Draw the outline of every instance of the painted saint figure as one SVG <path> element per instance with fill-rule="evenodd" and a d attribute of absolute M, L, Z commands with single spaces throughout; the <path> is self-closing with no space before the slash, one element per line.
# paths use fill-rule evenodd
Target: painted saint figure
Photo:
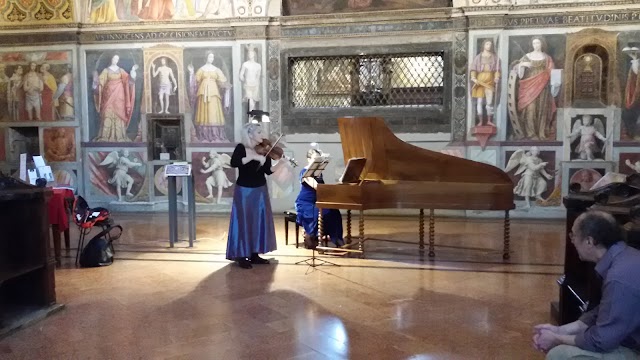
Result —
<path fill-rule="evenodd" d="M 42 94 L 44 84 L 40 76 L 36 71 L 36 63 L 33 62 L 29 64 L 31 70 L 23 77 L 23 88 L 25 95 L 25 108 L 28 116 L 28 120 L 31 121 L 35 120 L 37 121 L 41 120 Z"/>
<path fill-rule="evenodd" d="M 224 127 L 225 121 L 223 106 L 223 95 L 219 92 L 224 91 L 224 108 L 230 108 L 230 90 L 231 86 L 222 70 L 213 65 L 214 53 L 207 53 L 206 63 L 195 72 L 192 64 L 188 65 L 190 93 L 195 129 L 198 140 L 206 142 L 228 142 Z"/>
<path fill-rule="evenodd" d="M 213 187 L 217 187 L 217 203 L 221 204 L 222 194 L 223 190 L 233 185 L 229 180 L 224 170 L 226 168 L 230 168 L 231 157 L 226 154 L 219 154 L 214 150 L 210 150 L 209 159 L 205 157 L 202 158 L 202 162 L 203 168 L 201 169 L 201 173 L 206 174 L 211 174 L 207 179 L 205 183 L 207 187 L 208 193 L 207 199 L 213 199 Z"/>
<path fill-rule="evenodd" d="M 40 69 L 41 77 L 43 84 L 43 89 L 41 95 L 42 108 L 41 109 L 41 119 L 44 121 L 51 121 L 56 120 L 56 109 L 54 97 L 57 91 L 57 84 L 55 79 L 53 75 L 49 72 L 50 65 L 46 63 L 41 65 Z"/>
<path fill-rule="evenodd" d="M 49 132 L 49 136 L 45 140 L 45 154 L 47 161 L 57 162 L 68 161 L 75 161 L 75 153 L 76 149 L 75 142 L 73 138 L 73 133 L 68 134 L 65 128 L 54 128 Z M 70 134 L 70 137 L 66 136 Z"/>
<path fill-rule="evenodd" d="M 243 102 L 249 101 L 249 106 L 248 111 L 255 109 L 256 103 L 260 101 L 260 79 L 262 67 L 259 63 L 255 61 L 256 55 L 256 51 L 254 47 L 250 47 L 247 51 L 248 60 L 242 64 L 239 75 L 240 80 L 243 84 Z"/>
<path fill-rule="evenodd" d="M 497 97 L 496 90 L 500 80 L 501 75 L 500 70 L 500 61 L 495 53 L 492 40 L 485 40 L 482 44 L 482 51 L 473 60 L 470 71 L 470 77 L 473 84 L 471 91 L 471 96 L 476 102 L 477 120 L 476 125 L 484 125 L 495 126 L 493 120 L 495 111 L 494 106 L 494 101 Z"/>
<path fill-rule="evenodd" d="M 54 100 L 56 104 L 58 110 L 58 114 L 60 118 L 74 118 L 74 99 L 73 88 L 74 90 L 73 82 L 72 65 L 67 65 L 66 73 L 61 77 L 57 87 L 57 90 L 54 96 Z"/>
<path fill-rule="evenodd" d="M 625 88 L 625 112 L 630 119 L 627 122 L 628 131 L 631 136 L 637 136 L 637 132 L 640 127 L 640 76 L 638 76 L 640 68 L 640 60 L 639 56 L 640 50 L 637 48 L 633 48 L 625 47 L 623 52 L 627 53 L 631 60 Z"/>
<path fill-rule="evenodd" d="M 541 160 L 539 156 L 540 153 L 537 147 L 533 146 L 527 154 L 521 149 L 514 152 L 508 162 L 505 172 L 509 172 L 517 166 L 519 167 L 515 174 L 522 176 L 513 190 L 514 194 L 524 197 L 526 208 L 530 208 L 530 198 L 532 197 L 543 202 L 542 194 L 547 190 L 547 180 L 550 180 L 554 177 L 546 172 L 545 168 L 548 163 Z"/>
<path fill-rule="evenodd" d="M 138 167 L 143 165 L 135 158 L 133 162 L 129 158 L 129 150 L 125 149 L 122 156 L 118 156 L 118 151 L 111 152 L 100 164 L 102 166 L 115 167 L 112 178 L 108 180 L 108 184 L 115 184 L 117 189 L 118 201 L 123 201 L 122 189 L 126 188 L 126 196 L 134 197 L 131 191 L 135 180 L 128 174 L 129 169 L 133 167 Z"/>
<path fill-rule="evenodd" d="M 24 101 L 24 90 L 22 89 L 23 81 L 23 70 L 22 66 L 18 66 L 14 71 L 13 75 L 10 77 L 8 86 L 7 90 L 8 92 L 7 97 L 9 109 L 9 113 L 11 121 L 20 121 L 20 113 L 21 105 Z"/>
<path fill-rule="evenodd" d="M 129 74 L 123 69 L 118 66 L 119 56 L 115 54 L 111 60 L 111 65 L 103 70 L 99 76 L 97 71 L 94 71 L 93 78 L 93 83 L 94 99 L 96 110 L 100 115 L 100 125 L 99 132 L 94 141 L 99 142 L 126 142 L 130 140 L 126 133 L 128 127 L 131 119 L 135 102 L 135 86 L 136 72 L 138 65 L 133 65 Z"/>
<path fill-rule="evenodd" d="M 173 71 L 170 67 L 167 66 L 167 60 L 163 57 L 161 60 L 161 66 L 157 68 L 154 62 L 151 63 L 152 69 L 152 76 L 154 78 L 160 75 L 159 82 L 158 97 L 160 105 L 160 114 L 165 113 L 169 114 L 169 99 L 171 95 L 174 95 L 177 88 L 177 82 L 174 76 Z"/>
<path fill-rule="evenodd" d="M 115 22 L 119 21 L 117 13 L 117 9 L 116 5 L 115 0 L 92 0 L 91 2 L 90 23 L 108 23 Z"/>
<path fill-rule="evenodd" d="M 514 101 L 510 102 L 509 117 L 515 139 L 544 140 L 548 138 L 556 111 L 556 103 L 554 97 L 558 94 L 559 88 L 551 85 L 551 74 L 555 67 L 553 59 L 546 53 L 546 45 L 542 37 L 537 36 L 532 38 L 531 44 L 533 51 L 526 54 L 516 62 L 511 71 L 509 81 L 510 87 L 517 88 L 512 82 L 518 82 L 517 93 L 510 94 L 515 97 Z"/>

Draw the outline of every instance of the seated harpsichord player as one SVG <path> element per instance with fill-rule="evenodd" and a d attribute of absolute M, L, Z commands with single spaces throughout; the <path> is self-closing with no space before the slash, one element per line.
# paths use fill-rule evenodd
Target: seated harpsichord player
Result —
<path fill-rule="evenodd" d="M 297 215 L 297 222 L 304 227 L 305 235 L 305 246 L 308 248 L 315 248 L 318 243 L 318 227 L 319 211 L 316 205 L 316 189 L 318 184 L 324 184 L 323 175 L 304 177 L 305 173 L 311 164 L 319 158 L 323 157 L 322 151 L 314 148 L 307 151 L 308 164 L 301 171 L 299 176 L 301 184 L 301 189 L 296 199 L 295 204 Z M 344 245 L 343 235 L 342 218 L 339 210 L 335 209 L 322 209 L 323 234 L 338 247 Z"/>
<path fill-rule="evenodd" d="M 572 242 L 581 260 L 595 263 L 595 270 L 602 279 L 602 298 L 598 305 L 581 316 L 579 320 L 562 326 L 555 326 L 548 324 L 535 326 L 534 348 L 547 353 L 546 360 L 569 359 L 640 359 L 640 275 L 640 251 L 628 246 L 623 241 L 620 227 L 612 215 L 598 211 L 590 211 L 580 215 L 574 223 L 570 236 Z"/>

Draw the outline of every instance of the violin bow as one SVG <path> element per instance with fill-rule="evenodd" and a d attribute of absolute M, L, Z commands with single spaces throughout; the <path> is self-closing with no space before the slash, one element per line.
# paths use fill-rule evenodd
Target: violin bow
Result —
<path fill-rule="evenodd" d="M 282 133 L 278 138 L 271 146 L 270 150 L 264 155 L 265 157 L 265 158 L 269 156 L 270 153 L 273 149 L 278 143 L 282 137 L 283 135 Z M 262 166 L 259 166 L 256 171 L 259 171 Z"/>

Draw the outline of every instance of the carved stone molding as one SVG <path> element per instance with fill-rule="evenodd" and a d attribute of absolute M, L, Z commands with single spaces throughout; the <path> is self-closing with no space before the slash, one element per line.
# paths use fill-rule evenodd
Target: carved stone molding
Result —
<path fill-rule="evenodd" d="M 242 26 L 238 27 L 235 27 L 236 38 L 241 39 L 262 39 L 266 37 L 267 33 L 266 26 Z"/>
<path fill-rule="evenodd" d="M 281 77 L 280 56 L 280 42 L 276 40 L 267 41 L 267 86 L 268 92 L 267 92 L 269 107 L 271 126 L 271 131 L 280 134 L 282 133 L 281 110 L 281 86 L 280 81 Z"/>
<path fill-rule="evenodd" d="M 451 131 L 452 133 L 452 141 L 456 142 L 465 140 L 466 128 L 467 100 L 467 62 L 468 58 L 467 49 L 467 33 L 461 32 L 455 34 L 454 40 L 452 45 L 453 49 L 453 53 L 451 59 L 453 63 L 453 69 L 452 74 L 453 78 L 451 111 L 452 115 Z"/>

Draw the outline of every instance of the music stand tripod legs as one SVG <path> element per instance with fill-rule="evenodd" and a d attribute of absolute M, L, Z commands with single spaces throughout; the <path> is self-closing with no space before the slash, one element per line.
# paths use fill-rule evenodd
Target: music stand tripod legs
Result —
<path fill-rule="evenodd" d="M 317 247 L 317 246 L 312 249 L 312 257 L 295 263 L 296 265 L 304 263 L 308 265 L 313 268 L 324 265 L 339 266 L 339 265 L 316 257 L 316 249 L 327 250 L 334 250 L 336 249 L 325 247 Z M 322 240 L 323 234 L 323 224 L 322 209 L 319 209 L 318 224 L 318 238 Z"/>
<path fill-rule="evenodd" d="M 321 259 L 315 256 L 316 251 L 315 247 L 313 250 L 312 248 L 312 257 L 309 258 L 295 263 L 296 265 L 305 263 L 306 264 L 313 268 L 324 265 L 336 266 L 340 266 L 340 265 Z"/>

